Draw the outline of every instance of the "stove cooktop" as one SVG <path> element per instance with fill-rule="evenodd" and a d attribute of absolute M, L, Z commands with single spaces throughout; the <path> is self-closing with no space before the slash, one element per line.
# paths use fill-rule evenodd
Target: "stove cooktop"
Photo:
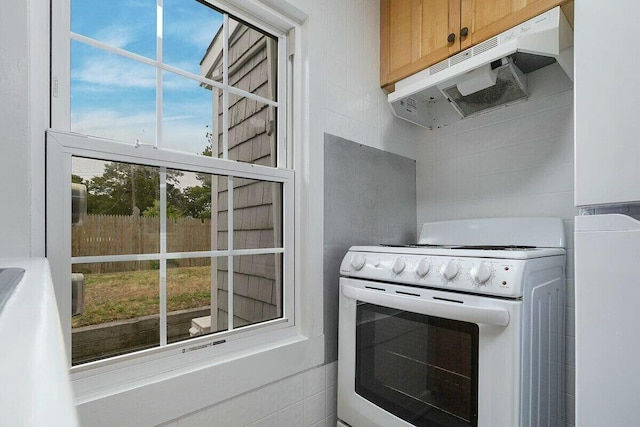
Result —
<path fill-rule="evenodd" d="M 454 245 L 442 245 L 420 244 L 397 245 L 393 244 L 380 244 L 381 247 L 398 248 L 430 248 L 460 250 L 512 250 L 510 251 L 519 250 L 533 250 L 538 248 L 534 246 L 504 245 L 464 245 L 460 246 Z"/>
<path fill-rule="evenodd" d="M 563 248 L 529 246 L 525 245 L 443 245 L 421 244 L 396 245 L 390 244 L 382 244 L 374 246 L 355 246 L 350 248 L 350 252 L 366 252 L 395 255 L 445 256 L 459 258 L 473 257 L 482 258 L 509 259 L 530 259 L 549 256 L 562 255 L 566 253 Z"/>

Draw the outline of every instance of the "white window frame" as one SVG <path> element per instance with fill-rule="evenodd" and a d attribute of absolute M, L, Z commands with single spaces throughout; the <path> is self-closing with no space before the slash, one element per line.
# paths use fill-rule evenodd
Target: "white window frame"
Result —
<path fill-rule="evenodd" d="M 231 331 L 204 336 L 190 340 L 71 368 L 76 396 L 81 396 L 79 403 L 108 396 L 124 385 L 140 384 L 149 378 L 174 377 L 182 370 L 192 370 L 196 366 L 206 367 L 235 360 L 233 355 L 245 357 L 270 348 L 281 352 L 287 342 L 291 347 L 291 354 L 308 354 L 310 347 L 314 349 L 312 357 L 304 357 L 298 366 L 293 365 L 283 371 L 292 373 L 322 363 L 322 336 L 317 336 L 303 348 L 302 344 L 307 338 L 300 334 L 304 329 L 300 323 L 299 296 L 295 295 L 295 279 L 300 273 L 294 273 L 294 260 L 295 245 L 300 243 L 293 233 L 300 228 L 296 223 L 299 213 L 295 214 L 294 205 L 301 195 L 293 187 L 300 180 L 291 169 L 294 159 L 291 141 L 294 134 L 300 136 L 301 129 L 293 130 L 293 111 L 288 106 L 300 101 L 299 95 L 292 97 L 293 65 L 289 60 L 286 31 L 263 23 L 221 1 L 208 1 L 211 5 L 229 12 L 236 17 L 278 37 L 279 56 L 278 65 L 279 85 L 277 102 L 258 98 L 261 102 L 278 107 L 279 112 L 278 129 L 279 141 L 277 155 L 278 169 L 220 159 L 200 157 L 164 149 L 154 150 L 69 132 L 70 100 L 69 86 L 70 80 L 70 39 L 81 39 L 70 34 L 69 8 L 71 0 L 54 0 L 52 12 L 52 127 L 47 136 L 47 251 L 50 261 L 67 349 L 71 349 L 70 241 L 71 231 L 70 216 L 71 192 L 59 190 L 69 188 L 72 156 L 78 156 L 200 172 L 281 182 L 283 186 L 283 318 Z M 204 78 L 179 71 L 169 66 L 151 61 L 156 67 L 217 86 L 224 86 Z M 270 21 L 284 27 L 295 28 L 300 24 L 273 13 Z M 261 250 L 235 250 L 231 251 L 211 251 L 220 256 L 261 253 Z M 255 2 L 252 11 L 257 12 L 266 7 Z M 223 87 L 225 90 L 246 95 L 237 88 Z M 225 345 L 210 345 L 225 338 Z M 233 390 L 229 389 L 220 397 L 229 397 Z M 273 372 L 263 376 L 268 378 L 278 374 Z M 267 249 L 267 253 L 279 252 Z M 185 351 L 193 348 L 199 351 Z"/>

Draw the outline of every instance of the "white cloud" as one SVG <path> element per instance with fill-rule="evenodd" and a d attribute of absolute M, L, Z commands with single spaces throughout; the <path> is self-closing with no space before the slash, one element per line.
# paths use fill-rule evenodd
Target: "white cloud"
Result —
<path fill-rule="evenodd" d="M 85 180 L 89 180 L 96 176 L 103 175 L 105 166 L 109 162 L 98 160 L 85 158 L 73 156 L 72 159 L 72 174 L 79 176 Z"/>
<path fill-rule="evenodd" d="M 130 115 L 117 112 L 110 110 L 94 110 L 90 112 L 72 114 L 71 123 L 71 129 L 72 131 L 115 140 L 133 144 L 138 139 L 143 143 L 152 145 L 155 141 L 155 116 L 154 112 L 142 112 Z"/>
<path fill-rule="evenodd" d="M 193 154 L 198 154 L 202 152 L 207 145 L 206 134 L 208 130 L 203 124 L 199 124 L 194 120 L 169 120 L 163 119 L 163 146 L 174 150 L 178 150 Z"/>
<path fill-rule="evenodd" d="M 88 55 L 83 58 L 83 65 L 72 70 L 72 80 L 89 85 L 82 86 L 82 90 L 103 91 L 112 88 L 139 88 L 154 89 L 156 84 L 156 71 L 154 67 L 118 56 Z M 163 86 L 165 90 L 187 90 L 199 88 L 200 82 L 168 72 L 163 72 Z M 210 94 L 209 90 L 201 89 L 206 92 Z"/>
<path fill-rule="evenodd" d="M 209 45 L 222 24 L 222 16 L 216 12 L 198 13 L 202 10 L 192 11 L 184 13 L 176 12 L 169 18 L 165 18 L 165 35 L 168 39 L 172 38 L 181 39 L 195 46 L 200 47 L 204 51 Z"/>
<path fill-rule="evenodd" d="M 156 80 L 155 75 L 155 68 L 138 62 L 115 56 L 106 57 L 102 55 L 98 56 L 88 55 L 83 58 L 83 64 L 80 68 L 72 70 L 72 79 L 93 85 L 123 87 L 154 88 Z"/>
<path fill-rule="evenodd" d="M 156 118 L 154 112 L 143 112 L 129 115 L 110 110 L 95 110 L 87 113 L 77 113 L 72 115 L 72 131 L 133 144 L 138 139 L 144 144 L 154 144 L 156 138 L 155 134 Z M 189 115 L 176 115 L 163 118 L 163 147 L 195 154 L 202 152 L 207 145 L 206 134 L 208 130 L 199 118 Z"/>
<path fill-rule="evenodd" d="M 95 38 L 103 42 L 115 47 L 124 49 L 130 43 L 135 40 L 134 32 L 131 27 L 130 27 L 115 24 L 99 30 L 95 35 Z"/>

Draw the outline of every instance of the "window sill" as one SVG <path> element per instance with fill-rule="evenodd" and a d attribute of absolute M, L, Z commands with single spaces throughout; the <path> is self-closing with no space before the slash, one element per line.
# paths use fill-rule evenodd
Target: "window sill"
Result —
<path fill-rule="evenodd" d="M 278 340 L 265 345 L 227 355 L 209 362 L 174 370 L 141 380 L 104 387 L 78 394 L 77 380 L 73 380 L 77 407 L 82 425 L 101 426 L 123 426 L 157 425 L 202 409 L 243 393 L 308 369 L 323 363 L 324 355 L 324 337 L 320 336 L 311 338 L 298 335 Z"/>
<path fill-rule="evenodd" d="M 0 311 L 0 342 L 2 342 L 2 352 L 0 356 L 0 376 L 3 386 L 0 392 L 0 425 L 49 425 L 54 418 L 59 425 L 70 426 L 78 426 L 77 418 L 74 410 L 71 383 L 67 374 L 65 352 L 48 262 L 45 258 L 2 258 L 0 262 L 0 268 L 20 268 L 24 270 L 24 274 L 6 300 L 4 307 Z"/>

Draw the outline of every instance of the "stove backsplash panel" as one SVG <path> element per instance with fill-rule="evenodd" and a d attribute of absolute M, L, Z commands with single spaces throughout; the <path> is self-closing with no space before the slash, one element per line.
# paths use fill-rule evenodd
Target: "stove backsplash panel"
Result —
<path fill-rule="evenodd" d="M 354 245 L 401 244 L 415 243 L 417 239 L 416 230 L 416 165 L 415 160 L 394 154 L 325 133 L 324 160 L 324 309 L 325 363 L 337 360 L 338 295 L 339 289 L 339 269 L 341 261 L 349 247 Z"/>

